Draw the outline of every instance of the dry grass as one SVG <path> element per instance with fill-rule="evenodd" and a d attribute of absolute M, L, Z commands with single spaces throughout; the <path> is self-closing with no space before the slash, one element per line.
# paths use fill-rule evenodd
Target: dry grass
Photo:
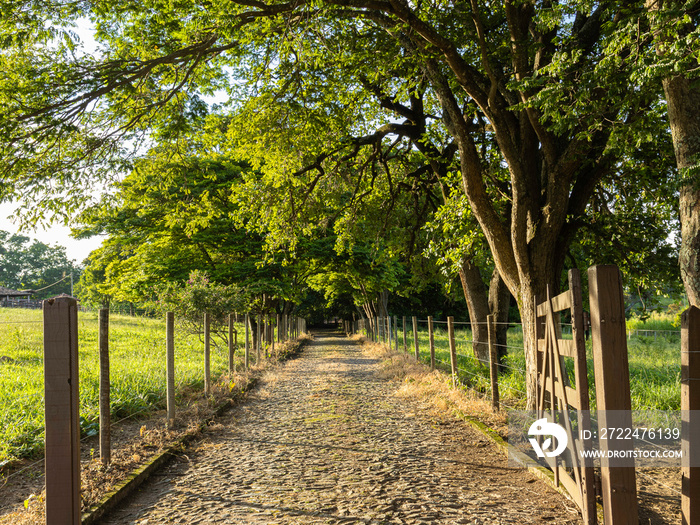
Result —
<path fill-rule="evenodd" d="M 436 414 L 453 416 L 457 411 L 466 416 L 476 418 L 495 430 L 503 437 L 507 437 L 507 421 L 504 411 L 494 412 L 491 407 L 491 402 L 474 391 L 464 387 L 453 388 L 451 376 L 439 370 L 431 371 L 429 367 L 416 361 L 412 353 L 395 352 L 384 345 L 369 342 L 362 337 L 354 336 L 363 343 L 363 350 L 366 355 L 381 359 L 380 377 L 401 383 L 397 386 L 396 395 L 403 398 L 419 399 L 427 403 Z"/>

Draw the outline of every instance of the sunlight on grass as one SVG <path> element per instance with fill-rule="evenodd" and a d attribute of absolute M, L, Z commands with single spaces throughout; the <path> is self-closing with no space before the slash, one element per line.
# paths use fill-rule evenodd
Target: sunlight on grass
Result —
<path fill-rule="evenodd" d="M 42 312 L 38 310 L 0 309 L 0 462 L 15 457 L 35 456 L 43 450 L 44 405 L 43 390 L 43 335 Z M 111 409 L 113 418 L 121 418 L 164 406 L 166 385 L 165 368 L 165 324 L 163 320 L 110 314 L 110 355 Z M 81 313 L 78 318 L 79 344 L 80 403 L 81 427 L 83 431 L 96 430 L 99 416 L 99 366 L 97 313 Z M 176 328 L 175 343 L 175 365 L 177 390 L 181 393 L 184 387 L 202 388 L 204 364 L 203 345 L 197 336 L 186 334 Z M 213 348 L 211 356 L 211 374 L 215 379 L 228 370 L 227 348 Z M 239 334 L 243 327 L 238 325 Z"/>
<path fill-rule="evenodd" d="M 652 409 L 659 410 L 680 410 L 680 336 L 671 333 L 660 336 L 633 336 L 628 342 L 628 349 L 632 406 L 634 410 Z M 512 324 L 508 331 L 507 347 L 508 353 L 504 364 L 505 370 L 499 377 L 499 388 L 502 404 L 507 407 L 522 408 L 525 404 L 525 361 L 522 329 L 518 324 Z M 470 330 L 462 325 L 455 325 L 455 340 L 460 378 L 463 384 L 485 395 L 490 393 L 490 376 L 487 364 L 477 361 L 472 350 L 472 335 Z M 446 323 L 435 323 L 434 335 L 436 359 L 440 368 L 450 371 L 450 357 Z M 419 323 L 418 339 L 421 361 L 428 364 L 430 360 L 427 322 Z M 591 344 L 590 338 L 586 343 L 589 386 L 591 397 L 591 408 L 595 409 L 595 390 Z M 674 328 L 669 320 L 654 319 L 652 326 L 636 323 L 635 330 L 665 330 Z M 407 330 L 407 351 L 414 354 L 414 345 L 412 327 Z M 572 384 L 575 384 L 573 373 L 573 360 L 567 359 L 567 370 Z M 399 320 L 399 349 L 403 348 L 402 326 Z M 564 334 L 564 338 L 570 338 L 571 334 Z"/>

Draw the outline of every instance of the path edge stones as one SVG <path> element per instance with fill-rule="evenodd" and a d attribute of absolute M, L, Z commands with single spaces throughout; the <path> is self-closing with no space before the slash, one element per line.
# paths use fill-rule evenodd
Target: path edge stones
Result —
<path fill-rule="evenodd" d="M 197 428 L 185 434 L 179 438 L 170 446 L 157 455 L 145 464 L 137 468 L 111 490 L 105 494 L 103 498 L 81 517 L 81 525 L 93 525 L 117 506 L 140 486 L 153 474 L 164 466 L 184 448 L 196 438 L 202 434 L 203 430 L 219 417 L 242 400 L 244 394 L 250 391 L 259 383 L 260 376 L 251 377 L 236 399 L 227 399 L 216 407 L 213 415 L 201 421 Z M 277 362 L 281 363 L 298 356 L 303 348 L 312 339 L 304 338 L 299 340 L 289 351 L 282 355 Z"/>

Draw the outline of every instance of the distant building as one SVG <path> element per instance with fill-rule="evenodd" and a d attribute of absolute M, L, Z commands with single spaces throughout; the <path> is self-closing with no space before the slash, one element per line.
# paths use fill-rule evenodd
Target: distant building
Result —
<path fill-rule="evenodd" d="M 32 303 L 31 298 L 35 292 L 32 290 L 19 291 L 0 286 L 0 306 L 24 306 Z"/>

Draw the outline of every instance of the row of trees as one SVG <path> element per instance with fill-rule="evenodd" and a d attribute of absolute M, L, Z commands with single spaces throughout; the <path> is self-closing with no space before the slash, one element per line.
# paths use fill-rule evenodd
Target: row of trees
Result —
<path fill-rule="evenodd" d="M 34 299 L 42 299 L 64 293 L 70 295 L 72 282 L 77 283 L 80 277 L 82 268 L 73 260 L 68 259 L 65 247 L 57 245 L 51 246 L 23 235 L 15 234 L 0 230 L 0 286 L 16 290 L 37 290 Z"/>
<path fill-rule="evenodd" d="M 243 285 L 267 305 L 298 302 L 302 282 L 331 299 L 351 295 L 360 315 L 386 314 L 388 290 L 408 295 L 437 281 L 449 286 L 458 274 L 472 319 L 480 321 L 488 311 L 505 317 L 511 294 L 525 326 L 530 398 L 534 399 L 534 298 L 557 291 L 565 267 L 610 261 L 622 265 L 641 298 L 661 280 L 673 282 L 674 230 L 680 224 L 680 271 L 690 302 L 700 302 L 700 161 L 700 88 L 698 84 L 698 2 L 460 2 L 388 0 L 241 1 L 165 4 L 147 1 L 134 4 L 105 0 L 95 3 L 14 2 L 2 16 L 2 68 L 10 73 L 0 86 L 0 161 L 3 171 L 2 195 L 41 196 L 44 206 L 34 209 L 72 216 L 83 206 L 87 190 L 117 173 L 129 173 L 110 196 L 82 213 L 80 234 L 109 232 L 110 239 L 90 263 L 95 289 L 106 294 L 145 298 L 156 281 L 181 279 L 193 266 L 206 268 L 215 280 Z M 82 17 L 90 18 L 102 47 L 95 55 L 82 54 L 67 24 Z M 229 103 L 209 111 L 201 96 L 226 92 Z M 135 161 L 125 149 L 136 146 Z"/>

